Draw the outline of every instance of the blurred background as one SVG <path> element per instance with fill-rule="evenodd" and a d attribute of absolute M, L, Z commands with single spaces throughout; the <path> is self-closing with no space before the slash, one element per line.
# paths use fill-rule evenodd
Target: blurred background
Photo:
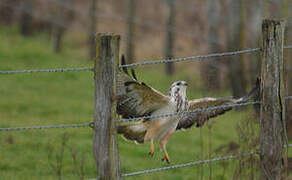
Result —
<path fill-rule="evenodd" d="M 261 29 L 262 20 L 266 18 L 279 18 L 286 19 L 285 45 L 292 45 L 292 0 L 208 0 L 204 1 L 194 0 L 70 0 L 0 0 L 0 70 L 42 69 L 64 67 L 91 67 L 95 56 L 95 33 L 100 32 L 113 33 L 121 35 L 121 54 L 125 54 L 128 63 L 159 59 L 165 59 L 231 51 L 260 47 Z M 65 73 L 0 76 L 0 127 L 7 127 L 88 122 L 93 118 L 93 81 L 91 72 Z M 90 129 L 47 130 L 24 132 L 0 132 L 0 179 L 67 179 L 74 178 L 81 179 L 96 177 L 96 170 L 91 150 L 92 133 Z M 256 53 L 206 59 L 199 61 L 144 66 L 136 68 L 138 78 L 165 93 L 172 82 L 179 79 L 188 81 L 190 85 L 188 92 L 189 99 L 208 96 L 223 97 L 230 96 L 239 97 L 246 94 L 260 74 L 260 53 Z M 232 152 L 242 152 L 256 148 L 258 127 L 257 112 L 252 108 L 244 108 L 219 117 L 212 121 L 202 128 L 179 133 L 169 141 L 169 151 L 174 163 L 184 163 L 192 160 L 205 159 Z M 129 178 L 130 179 L 239 179 L 257 179 L 257 158 L 217 163 L 182 169 Z M 152 158 L 147 157 L 148 144 L 138 146 L 120 138 L 119 141 L 123 173 L 164 166 L 160 161 L 160 151 Z M 292 51 L 285 48 L 284 54 L 287 95 L 292 95 L 292 61 L 291 63 Z M 290 101 L 287 105 L 288 136 L 292 138 L 292 110 Z"/>

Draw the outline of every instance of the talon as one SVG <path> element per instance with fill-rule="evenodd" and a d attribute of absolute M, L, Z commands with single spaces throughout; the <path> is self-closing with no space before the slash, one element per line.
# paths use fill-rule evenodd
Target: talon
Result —
<path fill-rule="evenodd" d="M 154 148 L 153 140 L 151 140 L 150 146 L 150 150 L 148 154 L 149 156 L 153 156 L 155 151 Z"/>
<path fill-rule="evenodd" d="M 154 154 L 155 153 L 151 151 L 147 154 L 152 157 Z"/>
<path fill-rule="evenodd" d="M 167 163 L 170 164 L 170 162 L 169 158 L 165 157 L 164 157 L 161 159 L 162 163 L 165 159 Z"/>

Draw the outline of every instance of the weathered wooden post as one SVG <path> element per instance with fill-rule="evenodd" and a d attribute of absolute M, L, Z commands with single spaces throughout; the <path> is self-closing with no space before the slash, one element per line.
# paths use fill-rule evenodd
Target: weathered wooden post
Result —
<path fill-rule="evenodd" d="M 284 112 L 284 95 L 283 66 L 283 53 L 284 31 L 284 22 L 280 20 L 264 20 L 262 26 L 262 32 L 263 36 L 262 41 L 262 56 L 261 79 L 261 99 L 260 124 L 260 148 L 261 156 L 260 154 L 261 166 L 261 179 L 272 179 L 276 180 L 281 179 L 283 148 L 283 135 L 284 131 L 283 122 L 285 121 Z"/>
<path fill-rule="evenodd" d="M 98 174 L 99 180 L 117 180 L 121 179 L 120 163 L 119 158 L 119 154 L 117 141 L 116 122 L 115 124 L 116 116 L 116 103 L 115 99 L 116 91 L 116 75 L 118 68 L 119 53 L 119 49 L 120 35 L 98 34 L 96 38 L 96 58 L 94 62 L 94 71 L 95 93 L 94 120 L 93 150 L 96 162 L 98 169 Z"/>

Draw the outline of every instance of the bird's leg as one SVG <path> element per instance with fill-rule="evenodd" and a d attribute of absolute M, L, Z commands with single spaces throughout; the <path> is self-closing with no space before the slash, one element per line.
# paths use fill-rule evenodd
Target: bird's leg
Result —
<path fill-rule="evenodd" d="M 150 148 L 149 155 L 152 156 L 154 155 L 154 143 L 152 138 L 150 141 Z"/>
<path fill-rule="evenodd" d="M 160 142 L 160 147 L 163 151 L 164 155 L 162 159 L 161 159 L 163 162 L 165 159 L 167 163 L 170 164 L 170 159 L 166 149 L 166 142 L 168 142 L 163 140 L 161 141 Z"/>
<path fill-rule="evenodd" d="M 162 161 L 166 160 L 167 163 L 170 164 L 170 159 L 166 149 L 166 145 L 170 136 L 174 133 L 173 132 L 171 133 L 170 133 L 163 138 L 160 142 L 160 148 L 163 150 L 164 154 L 163 158 L 161 159 Z"/>
<path fill-rule="evenodd" d="M 161 126 L 160 121 L 156 121 L 153 125 L 150 126 L 152 127 L 149 127 L 145 135 L 144 139 L 145 143 L 146 141 L 150 141 L 150 150 L 149 155 L 153 156 L 154 152 L 154 140 L 156 132 L 158 131 Z"/>

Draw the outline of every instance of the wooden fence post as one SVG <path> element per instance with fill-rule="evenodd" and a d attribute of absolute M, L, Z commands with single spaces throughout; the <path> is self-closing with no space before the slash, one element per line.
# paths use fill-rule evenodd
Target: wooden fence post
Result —
<path fill-rule="evenodd" d="M 116 103 L 115 99 L 116 91 L 116 74 L 118 69 L 119 51 L 120 35 L 98 34 L 96 38 L 96 58 L 94 62 L 94 71 L 95 93 L 94 122 L 93 149 L 94 155 L 98 169 L 98 174 L 99 180 L 117 180 L 121 179 L 121 174 L 119 157 L 119 153 L 117 141 L 116 122 L 115 124 L 116 116 Z"/>
<path fill-rule="evenodd" d="M 284 22 L 280 20 L 264 20 L 262 26 L 262 56 L 261 79 L 261 99 L 260 124 L 260 147 L 261 179 L 274 179 L 276 180 L 281 179 L 283 148 L 283 136 L 284 130 L 283 123 L 285 119 L 284 114 L 284 95 L 283 66 L 283 53 L 284 31 Z"/>

